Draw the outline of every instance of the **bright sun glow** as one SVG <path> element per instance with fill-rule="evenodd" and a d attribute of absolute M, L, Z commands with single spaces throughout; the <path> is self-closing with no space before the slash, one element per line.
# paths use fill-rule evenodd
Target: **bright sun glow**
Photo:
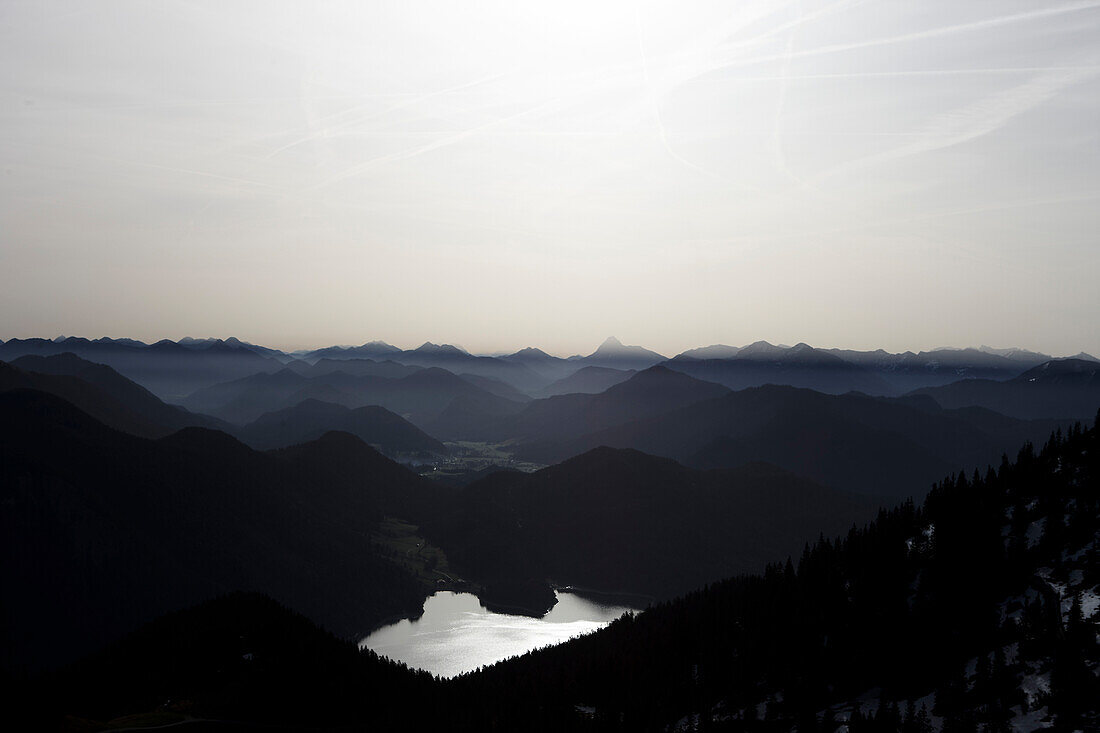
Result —
<path fill-rule="evenodd" d="M 1010 341 L 1054 352 L 1099 348 L 1065 326 L 1096 310 L 1100 17 L 1100 2 L 768 2 L 729 3 L 114 3 L 5 3 L 0 31 L 0 206 L 3 337 L 59 332 L 145 336 L 230 335 L 292 347 L 382 338 L 405 345 L 443 337 L 483 351 L 539 344 L 569 354 L 613 333 L 672 352 L 701 343 L 770 340 L 895 349 Z"/>

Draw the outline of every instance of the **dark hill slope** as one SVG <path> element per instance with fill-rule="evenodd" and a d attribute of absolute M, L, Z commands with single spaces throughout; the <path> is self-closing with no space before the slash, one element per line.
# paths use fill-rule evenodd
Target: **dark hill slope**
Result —
<path fill-rule="evenodd" d="M 97 388 L 114 400 L 122 407 L 156 426 L 166 434 L 184 427 L 195 426 L 222 429 L 226 427 L 223 422 L 205 415 L 193 413 L 179 406 L 166 403 L 144 387 L 125 377 L 109 366 L 88 361 L 69 352 L 50 356 L 23 356 L 12 362 L 12 366 L 25 371 L 49 375 L 74 377 Z M 68 396 L 57 393 L 64 398 L 80 405 Z M 48 391 L 42 384 L 38 388 Z"/>
<path fill-rule="evenodd" d="M 557 583 L 666 597 L 697 587 L 713 579 L 761 568 L 766 561 L 794 552 L 821 531 L 837 532 L 874 511 L 868 501 L 824 488 L 770 466 L 756 465 L 728 471 L 695 471 L 668 460 L 632 451 L 602 448 L 532 474 L 497 472 L 463 489 L 453 511 L 425 527 L 430 537 L 448 549 L 449 560 L 482 580 L 548 578 Z"/>
<path fill-rule="evenodd" d="M 471 374 L 460 373 L 458 376 L 468 382 L 493 395 L 521 404 L 530 401 L 530 396 L 516 389 L 509 384 L 498 379 Z"/>
<path fill-rule="evenodd" d="M 4 668 L 54 664 L 90 650 L 156 616 L 231 590 L 259 590 L 298 608 L 341 636 L 367 630 L 385 616 L 418 610 L 423 595 L 416 583 L 396 566 L 375 556 L 369 536 L 385 505 L 372 491 L 370 478 L 358 474 L 353 481 L 315 472 L 295 461 L 256 452 L 223 433 L 192 427 L 157 442 L 114 431 L 54 396 L 20 389 L 0 394 L 0 467 L 2 567 Z M 403 470 L 386 460 L 390 472 Z"/>
<path fill-rule="evenodd" d="M 0 361 L 0 393 L 16 390 L 36 390 L 53 395 L 70 402 L 106 424 L 129 434 L 150 437 L 158 437 L 168 434 L 170 430 L 153 422 L 123 405 L 101 389 L 76 377 L 64 375 L 41 374 L 24 370 Z"/>
<path fill-rule="evenodd" d="M 1078 359 L 1050 360 L 1033 368 L 1016 377 L 1005 381 L 979 379 L 963 380 L 942 386 L 922 389 L 913 393 L 930 396 L 946 408 L 979 406 L 1021 419 L 1050 418 L 1089 418 L 1100 406 L 1100 363 Z"/>
<path fill-rule="evenodd" d="M 126 379 L 106 366 L 90 364 L 69 354 L 58 357 L 19 359 L 24 368 L 0 361 L 0 392 L 16 389 L 33 389 L 52 394 L 72 403 L 107 425 L 131 434 L 146 437 L 162 437 L 185 426 L 221 427 L 224 423 L 211 417 L 191 413 L 184 409 L 164 403 L 140 386 Z M 38 367 L 49 370 L 46 374 L 26 367 Z"/>
<path fill-rule="evenodd" d="M 330 431 L 317 440 L 273 451 L 272 455 L 292 466 L 303 476 L 315 481 L 319 480 L 334 488 L 330 493 L 333 512 L 349 511 L 356 502 L 370 502 L 362 509 L 362 513 L 375 513 L 421 521 L 443 511 L 454 494 L 452 490 L 425 479 L 382 455 L 353 434 Z"/>
<path fill-rule="evenodd" d="M 433 692 L 431 675 L 406 669 L 325 632 L 300 615 L 259 594 L 233 593 L 155 620 L 102 651 L 66 669 L 32 691 L 30 698 L 19 701 L 30 711 L 25 729 L 62 729 L 75 723 L 50 713 L 65 711 L 89 722 L 91 730 L 123 726 L 107 722 L 120 717 L 153 713 L 142 722 L 153 727 L 192 718 L 227 722 L 183 725 L 184 729 L 241 731 L 371 725 L 388 731 L 407 724 L 414 705 L 421 715 L 435 707 L 428 700 Z M 139 726 L 143 723 L 130 718 L 124 727 Z"/>

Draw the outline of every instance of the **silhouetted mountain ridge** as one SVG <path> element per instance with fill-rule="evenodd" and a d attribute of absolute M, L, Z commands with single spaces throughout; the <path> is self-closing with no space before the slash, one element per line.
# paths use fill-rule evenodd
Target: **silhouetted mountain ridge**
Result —
<path fill-rule="evenodd" d="M 871 496 L 883 496 L 884 490 L 901 492 L 884 495 L 894 499 L 919 494 L 938 477 L 966 466 L 997 461 L 1002 452 L 1026 439 L 1038 439 L 1066 421 L 1023 421 L 998 415 L 943 410 L 928 400 L 877 398 L 858 394 L 832 395 L 786 386 L 770 385 L 733 392 L 578 437 L 565 437 L 519 447 L 519 458 L 550 464 L 602 445 L 637 449 L 649 454 L 666 456 L 700 468 L 731 467 L 760 459 L 834 488 L 860 491 Z"/>
<path fill-rule="evenodd" d="M 0 390 L 19 388 L 37 389 L 63 398 L 107 424 L 125 432 L 146 437 L 160 437 L 186 426 L 196 425 L 216 429 L 224 427 L 224 423 L 209 416 L 193 413 L 181 407 L 166 404 L 146 389 L 124 377 L 108 366 L 92 363 L 67 352 L 47 357 L 39 356 L 22 356 L 10 365 L 0 361 Z"/>
<path fill-rule="evenodd" d="M 352 409 L 341 405 L 309 398 L 289 408 L 266 414 L 234 432 L 244 441 L 255 448 L 263 450 L 288 446 L 315 440 L 331 431 L 341 431 L 354 435 L 365 442 L 376 446 L 386 455 L 425 453 L 445 454 L 447 450 L 444 445 L 392 412 L 380 406 L 372 405 Z"/>
<path fill-rule="evenodd" d="M 63 400 L 36 390 L 0 392 L 0 492 L 5 510 L 0 516 L 0 536 L 5 562 L 0 570 L 4 593 L 3 666 L 49 665 L 88 651 L 154 617 L 234 589 L 259 590 L 299 608 L 341 636 L 366 631 L 383 618 L 419 610 L 425 589 L 409 574 L 376 554 L 369 535 L 400 487 L 434 486 L 387 460 L 358 440 L 358 455 L 371 454 L 374 465 L 360 461 L 336 471 L 296 461 L 295 454 L 259 454 L 225 433 L 190 427 L 162 440 L 150 441 L 108 428 Z M 371 471 L 385 474 L 377 482 Z"/>

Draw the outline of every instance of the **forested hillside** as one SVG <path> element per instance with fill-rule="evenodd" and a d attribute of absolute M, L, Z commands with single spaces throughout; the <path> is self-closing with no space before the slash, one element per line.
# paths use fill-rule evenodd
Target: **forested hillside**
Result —
<path fill-rule="evenodd" d="M 573 727 L 584 721 L 600 729 L 659 730 L 678 722 L 680 729 L 837 731 L 845 720 L 850 730 L 951 731 L 1029 730 L 1052 723 L 1060 730 L 1096 730 L 1100 657 L 1097 644 L 1100 568 L 1097 563 L 1100 496 L 1100 434 L 1095 427 L 1054 436 L 1039 452 L 1025 445 L 1014 462 L 948 478 L 936 485 L 922 505 L 906 502 L 839 538 L 823 538 L 791 561 L 770 566 L 765 574 L 729 579 L 615 623 L 602 632 L 461 678 L 452 684 L 469 696 L 492 689 L 511 691 L 495 715 L 516 725 L 533 726 L 533 709 Z"/>

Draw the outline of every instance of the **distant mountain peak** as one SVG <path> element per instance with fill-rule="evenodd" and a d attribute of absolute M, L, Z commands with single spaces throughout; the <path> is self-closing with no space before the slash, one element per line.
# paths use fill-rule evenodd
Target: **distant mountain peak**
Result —
<path fill-rule="evenodd" d="M 541 349 L 534 347 L 526 347 L 512 354 L 512 356 L 532 357 L 543 358 L 553 358 Z"/>
<path fill-rule="evenodd" d="M 398 348 L 382 340 L 373 340 L 362 344 L 361 348 L 365 348 L 386 349 L 395 352 L 400 351 Z"/>
<path fill-rule="evenodd" d="M 1073 358 L 1065 358 L 1061 359 L 1053 359 L 1038 365 L 1016 377 L 1015 381 L 1034 381 L 1033 377 L 1056 374 L 1058 375 L 1080 373 L 1086 373 L 1093 374 L 1100 370 L 1100 365 L 1095 361 Z"/>
<path fill-rule="evenodd" d="M 611 336 L 606 339 L 594 353 L 593 356 L 600 355 L 650 355 L 664 359 L 659 354 L 643 347 L 634 345 L 625 345 L 615 337 Z"/>
<path fill-rule="evenodd" d="M 759 340 L 748 345 L 740 349 L 737 356 L 746 358 L 775 355 L 779 355 L 788 350 L 789 347 L 778 346 L 763 340 Z"/>
<path fill-rule="evenodd" d="M 666 360 L 667 358 L 642 346 L 632 345 L 625 345 L 614 337 L 608 337 L 595 352 L 581 359 L 589 360 L 597 365 L 619 367 L 646 367 Z"/>
<path fill-rule="evenodd" d="M 426 342 L 413 351 L 420 353 L 445 354 L 468 354 L 464 350 L 449 344 L 435 344 L 431 342 Z"/>

